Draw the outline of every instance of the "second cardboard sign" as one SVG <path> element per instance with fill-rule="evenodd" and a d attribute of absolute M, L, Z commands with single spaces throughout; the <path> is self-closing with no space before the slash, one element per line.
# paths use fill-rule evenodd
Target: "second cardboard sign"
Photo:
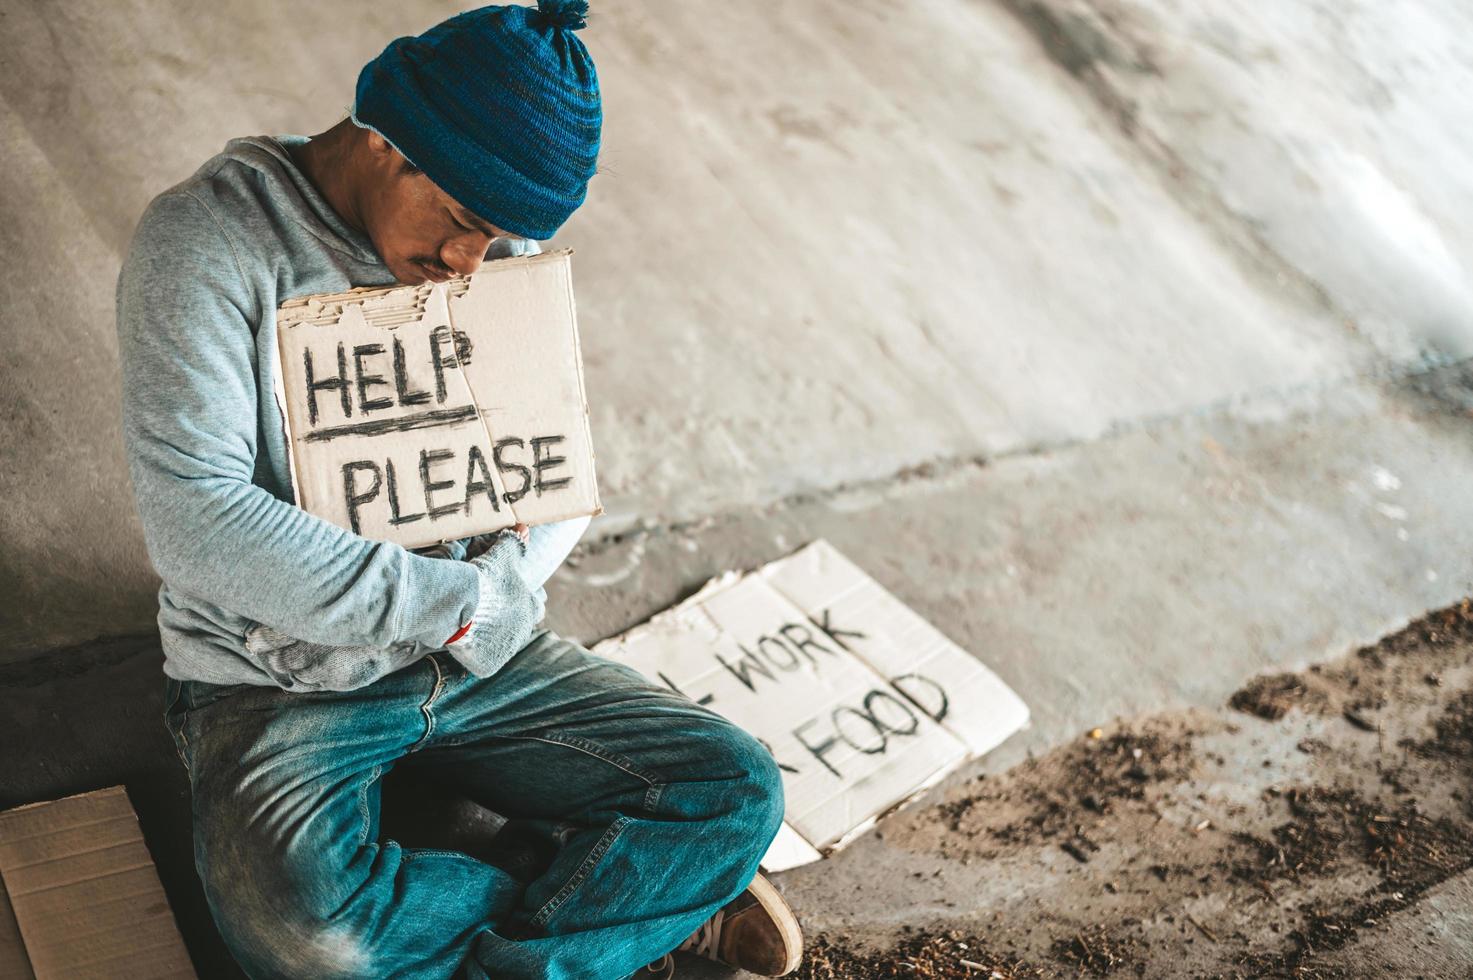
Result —
<path fill-rule="evenodd" d="M 787 821 L 762 862 L 770 871 L 808 862 L 853 840 L 886 811 L 918 794 L 970 756 L 988 752 L 1027 722 L 1028 708 L 991 670 L 957 646 L 827 543 L 820 540 L 753 573 L 716 578 L 694 596 L 638 627 L 593 648 L 727 717 L 763 741 L 780 767 L 785 791 Z"/>

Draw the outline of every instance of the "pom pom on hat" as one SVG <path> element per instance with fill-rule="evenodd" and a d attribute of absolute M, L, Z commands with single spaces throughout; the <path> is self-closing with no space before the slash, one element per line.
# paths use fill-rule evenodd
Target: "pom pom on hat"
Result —
<path fill-rule="evenodd" d="M 589 4 L 584 0 L 538 0 L 538 11 L 536 17 L 543 26 L 569 30 L 577 30 L 585 27 Z"/>

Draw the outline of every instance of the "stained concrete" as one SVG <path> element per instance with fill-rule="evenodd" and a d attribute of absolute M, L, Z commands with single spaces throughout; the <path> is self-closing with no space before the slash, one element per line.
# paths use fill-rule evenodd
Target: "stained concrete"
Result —
<path fill-rule="evenodd" d="M 1304 0 L 1225 15 L 1159 0 L 944 0 L 729 4 L 692 0 L 676 5 L 599 4 L 585 37 L 598 61 L 606 99 L 605 154 L 588 203 L 556 241 L 573 247 L 600 478 L 610 512 L 552 588 L 552 624 L 589 642 L 638 622 L 728 567 L 752 567 L 822 535 L 999 673 L 1034 707 L 1034 726 L 978 765 L 994 772 L 1111 717 L 1218 702 L 1250 673 L 1328 658 L 1473 590 L 1467 484 L 1473 460 L 1466 367 L 1473 321 L 1468 12 L 1452 0 L 1376 6 Z M 227 975 L 188 866 L 183 782 L 158 724 L 154 587 L 132 506 L 118 433 L 111 287 L 134 220 L 151 195 L 182 178 L 235 134 L 318 131 L 343 116 L 357 68 L 391 36 L 420 30 L 459 8 L 425 2 L 343 8 L 340 4 L 0 4 L 0 243 L 9 259 L 0 275 L 0 419 L 0 704 L 5 705 L 0 805 L 127 780 L 197 960 Z M 835 861 L 790 883 L 818 924 L 876 914 L 847 888 L 874 868 Z"/>
<path fill-rule="evenodd" d="M 558 239 L 575 248 L 588 384 L 605 498 L 618 524 L 691 520 L 936 460 L 996 454 L 1062 440 L 1094 438 L 1113 426 L 1263 389 L 1313 383 L 1423 358 L 1426 344 L 1370 339 L 1335 291 L 1224 217 L 1214 197 L 1174 175 L 1142 133 L 1102 108 L 1089 60 L 1061 58 L 1046 21 L 1003 4 L 934 0 L 901 6 L 828 1 L 797 5 L 608 5 L 587 30 L 607 96 L 606 148 L 589 203 Z M 183 4 L 124 7 L 92 1 L 59 7 L 10 4 L 0 42 L 3 136 L 12 165 L 0 177 L 6 331 L 22 338 L 4 363 L 2 453 L 21 465 L 5 467 L 0 586 L 15 599 L 0 619 L 0 658 L 150 629 L 153 580 L 134 517 L 119 442 L 110 290 L 134 220 L 151 195 L 183 177 L 234 134 L 320 130 L 342 116 L 357 68 L 387 37 L 424 28 L 451 10 L 423 1 L 343 15 L 336 7 L 264 3 L 242 10 Z M 1104 58 L 1126 82 L 1159 84 L 1155 62 L 1126 53 Z M 1279 144 L 1277 132 L 1241 132 L 1242 154 Z M 1462 151 L 1449 130 L 1440 156 L 1455 181 Z M 1205 91 L 1202 112 L 1247 110 Z M 1408 337 L 1424 318 L 1381 316 Z M 1377 268 L 1357 268 L 1356 282 L 1378 282 Z M 1357 239 L 1373 250 L 1383 244 L 1373 228 Z"/>
<path fill-rule="evenodd" d="M 1394 359 L 1432 351 L 1466 357 L 1473 346 L 1473 141 L 1449 137 L 1473 128 L 1473 104 L 1466 95 L 1473 82 L 1473 9 L 1454 0 L 1392 5 L 1331 0 L 1259 5 L 1229 14 L 1210 5 L 1179 5 L 1150 0 L 1008 0 L 1064 55 L 1086 49 L 1106 53 L 1086 60 L 1087 89 L 1103 104 L 1128 115 L 1139 145 L 1222 225 L 1239 228 L 1254 249 L 1279 258 L 1286 271 L 1314 285 L 1360 335 Z"/>

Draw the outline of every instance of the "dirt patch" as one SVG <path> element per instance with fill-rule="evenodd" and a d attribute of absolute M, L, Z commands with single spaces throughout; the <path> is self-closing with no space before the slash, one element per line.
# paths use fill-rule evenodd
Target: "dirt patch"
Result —
<path fill-rule="evenodd" d="M 1276 720 L 1282 717 L 1291 709 L 1311 698 L 1312 691 L 1297 674 L 1282 673 L 1256 678 L 1246 686 L 1233 694 L 1229 701 L 1229 707 L 1268 720 Z"/>
<path fill-rule="evenodd" d="M 1258 885 L 1284 878 L 1307 880 L 1332 875 L 1340 868 L 1356 865 L 1378 871 L 1380 880 L 1349 905 L 1310 903 L 1304 908 L 1303 924 L 1290 932 L 1288 948 L 1244 956 L 1239 965 L 1259 976 L 1305 975 L 1316 953 L 1338 949 L 1385 916 L 1410 906 L 1428 889 L 1473 868 L 1473 828 L 1465 822 L 1431 818 L 1419 811 L 1415 800 L 1405 801 L 1394 811 L 1348 792 L 1313 788 L 1288 794 L 1293 819 L 1276 828 L 1268 839 L 1239 836 L 1259 859 L 1238 864 L 1237 876 Z"/>
<path fill-rule="evenodd" d="M 1027 762 L 1003 779 L 978 781 L 981 789 L 937 808 L 950 834 L 940 845 L 978 842 L 1015 846 L 1050 843 L 1083 864 L 1100 847 L 1091 837 L 1088 828 L 1119 809 L 1149 810 L 1151 787 L 1163 781 L 1177 781 L 1189 775 L 1193 760 L 1190 729 L 1173 720 L 1109 733 L 1097 728 L 1082 739 L 1042 759 Z"/>
<path fill-rule="evenodd" d="M 1146 964 L 1140 958 L 1144 952 L 1141 940 L 1127 931 L 1098 925 L 1066 938 L 1056 939 L 1051 946 L 1052 957 L 1058 962 L 1075 966 L 1081 975 L 1104 977 L 1126 968 L 1133 973 L 1144 973 Z"/>
<path fill-rule="evenodd" d="M 792 975 L 797 980 L 910 980 L 916 978 L 986 980 L 1019 980 L 1049 976 L 1036 967 L 1027 965 L 1013 955 L 996 953 L 977 937 L 952 931 L 944 933 L 926 932 L 913 934 L 886 951 L 864 953 L 820 939 L 808 945 L 799 971 Z"/>
<path fill-rule="evenodd" d="M 1431 651 L 1445 650 L 1473 641 L 1473 598 L 1466 598 L 1456 604 L 1429 614 L 1421 619 L 1369 646 L 1357 651 L 1356 656 L 1363 660 L 1373 660 L 1381 656 L 1423 655 Z"/>
<path fill-rule="evenodd" d="M 1341 858 L 1363 815 L 1365 804 L 1355 793 L 1314 787 L 1303 789 L 1296 787 L 1283 794 L 1293 818 L 1274 828 L 1266 838 L 1244 833 L 1234 835 L 1250 854 L 1234 866 L 1234 874 L 1240 879 L 1251 882 L 1267 882 L 1285 878 L 1298 879 L 1332 872 Z M 1279 795 L 1279 790 L 1270 790 L 1270 795 Z"/>
<path fill-rule="evenodd" d="M 1447 760 L 1473 773 L 1473 691 L 1469 691 L 1457 698 L 1437 722 L 1434 735 L 1430 738 L 1419 740 L 1405 739 L 1402 744 L 1423 758 Z"/>
<path fill-rule="evenodd" d="M 928 932 L 909 934 L 888 953 L 857 953 L 833 942 L 815 945 L 805 977 L 1330 977 L 1346 975 L 1319 954 L 1374 940 L 1379 923 L 1417 904 L 1429 889 L 1473 870 L 1473 604 L 1464 601 L 1342 659 L 1301 672 L 1258 677 L 1234 695 L 1222 712 L 1185 712 L 1097 729 L 1039 759 L 953 789 L 946 801 L 884 820 L 880 829 L 886 844 L 946 862 L 933 874 L 967 874 L 975 902 Z"/>
<path fill-rule="evenodd" d="M 1473 866 L 1473 837 L 1468 836 L 1469 828 L 1447 819 L 1432 819 L 1417 810 L 1416 800 L 1404 801 L 1396 811 L 1368 801 L 1354 793 L 1314 787 L 1306 790 L 1292 789 L 1287 795 L 1293 819 L 1275 828 L 1267 839 L 1244 834 L 1235 835 L 1258 857 L 1237 864 L 1235 874 L 1243 880 L 1258 881 L 1321 876 L 1334 871 L 1339 863 L 1357 861 L 1382 871 L 1387 890 L 1417 893 Z"/>

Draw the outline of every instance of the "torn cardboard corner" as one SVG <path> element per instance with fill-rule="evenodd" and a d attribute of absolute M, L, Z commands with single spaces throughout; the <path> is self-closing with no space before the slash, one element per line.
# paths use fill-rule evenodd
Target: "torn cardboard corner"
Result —
<path fill-rule="evenodd" d="M 140 831 L 134 812 L 121 786 L 51 802 L 33 804 L 0 813 L 0 977 L 42 980 L 161 980 L 196 977 Z"/>
<path fill-rule="evenodd" d="M 997 676 L 885 590 L 827 542 L 820 540 L 755 572 L 715 578 L 696 595 L 642 625 L 593 648 L 727 717 L 764 742 L 780 766 L 786 798 L 786 820 L 762 864 L 773 871 L 809 862 L 853 840 L 883 814 L 917 796 L 970 756 L 986 753 L 1026 724 L 1029 709 Z"/>
<path fill-rule="evenodd" d="M 311 513 L 370 538 L 416 547 L 522 524 L 537 524 L 600 513 L 571 281 L 570 250 L 490 261 L 470 277 L 439 284 L 357 290 L 290 300 L 278 312 L 277 402 L 284 419 L 297 504 Z"/>

